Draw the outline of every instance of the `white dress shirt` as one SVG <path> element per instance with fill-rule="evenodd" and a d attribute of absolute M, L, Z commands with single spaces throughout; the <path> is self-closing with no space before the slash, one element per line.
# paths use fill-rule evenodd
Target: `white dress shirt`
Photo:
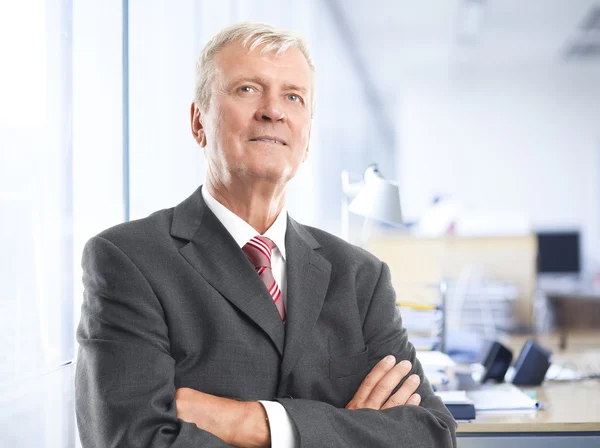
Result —
<path fill-rule="evenodd" d="M 273 401 L 259 401 L 264 407 L 268 417 L 271 437 L 271 448 L 294 448 L 298 446 L 299 434 L 294 424 L 286 410 L 280 403 Z M 286 256 L 285 247 L 285 236 L 287 228 L 287 210 L 283 208 L 273 224 L 262 236 L 267 237 L 275 243 L 271 256 L 271 267 L 274 278 L 281 290 L 284 307 L 287 308 L 286 268 L 285 261 Z M 241 249 L 246 243 L 259 234 L 255 229 L 216 200 L 204 185 L 200 191 L 206 204 L 232 236 Z"/>

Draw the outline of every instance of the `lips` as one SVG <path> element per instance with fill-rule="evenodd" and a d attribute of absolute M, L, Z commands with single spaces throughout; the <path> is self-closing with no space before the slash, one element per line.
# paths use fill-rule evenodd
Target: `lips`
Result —
<path fill-rule="evenodd" d="M 283 145 L 287 145 L 284 140 L 274 136 L 270 136 L 264 135 L 266 136 L 260 136 L 250 139 L 250 141 L 261 142 L 273 143 Z"/>

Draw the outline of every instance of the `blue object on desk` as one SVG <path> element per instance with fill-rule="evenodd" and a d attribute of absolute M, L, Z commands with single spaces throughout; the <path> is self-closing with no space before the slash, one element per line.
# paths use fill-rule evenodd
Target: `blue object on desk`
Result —
<path fill-rule="evenodd" d="M 455 419 L 456 420 L 475 420 L 476 416 L 475 406 L 472 404 L 468 404 L 447 404 L 446 406 Z"/>

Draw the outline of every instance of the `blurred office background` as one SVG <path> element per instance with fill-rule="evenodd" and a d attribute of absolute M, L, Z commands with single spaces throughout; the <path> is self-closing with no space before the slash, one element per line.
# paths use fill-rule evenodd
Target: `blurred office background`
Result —
<path fill-rule="evenodd" d="M 449 331 L 491 337 L 504 332 L 552 333 L 558 326 L 557 309 L 540 284 L 550 280 L 552 290 L 585 286 L 592 296 L 600 281 L 600 2 L 593 0 L 430 0 L 417 2 L 341 0 L 128 0 L 1 0 L 0 5 L 0 230 L 0 281 L 2 285 L 0 323 L 0 445 L 15 447 L 77 447 L 74 421 L 72 377 L 76 351 L 74 335 L 82 299 L 80 256 L 86 240 L 105 228 L 179 203 L 204 181 L 205 161 L 189 132 L 189 107 L 193 97 L 195 59 L 206 41 L 222 27 L 241 20 L 258 20 L 298 31 L 309 41 L 317 69 L 317 107 L 313 127 L 310 156 L 290 186 L 288 209 L 298 221 L 341 234 L 342 170 L 358 181 L 369 163 L 377 163 L 383 176 L 398 183 L 405 227 L 374 226 L 365 245 L 391 265 L 400 302 L 435 302 L 435 298 L 404 286 L 449 281 Z M 581 304 L 582 326 L 599 330 L 597 303 Z M 362 217 L 351 216 L 351 235 L 361 231 Z M 542 244 L 548 265 L 541 269 L 539 257 Z"/>

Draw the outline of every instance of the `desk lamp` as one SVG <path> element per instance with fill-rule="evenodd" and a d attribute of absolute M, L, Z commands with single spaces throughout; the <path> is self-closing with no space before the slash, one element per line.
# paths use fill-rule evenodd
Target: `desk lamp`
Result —
<path fill-rule="evenodd" d="M 400 203 L 399 186 L 394 182 L 386 180 L 381 176 L 376 164 L 372 164 L 365 170 L 363 182 L 350 183 L 348 171 L 343 170 L 342 175 L 343 198 L 342 203 L 342 237 L 348 242 L 350 237 L 349 224 L 349 212 L 365 217 L 361 234 L 361 245 L 365 245 L 370 228 L 370 224 L 374 220 L 401 227 L 403 223 Z M 350 202 L 351 197 L 355 198 Z"/>

